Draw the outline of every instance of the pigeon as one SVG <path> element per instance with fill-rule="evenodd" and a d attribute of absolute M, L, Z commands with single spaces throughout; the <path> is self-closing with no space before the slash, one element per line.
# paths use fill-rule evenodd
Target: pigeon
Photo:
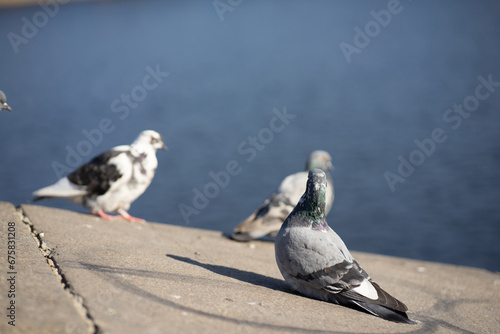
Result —
<path fill-rule="evenodd" d="M 284 221 L 293 209 L 301 197 L 305 190 L 305 186 L 307 179 L 308 171 L 314 168 L 320 168 L 326 172 L 330 169 L 333 170 L 330 154 L 327 151 L 317 150 L 312 152 L 307 161 L 305 171 L 300 172 L 290 175 L 283 180 L 276 191 L 251 215 L 234 228 L 234 232 L 231 236 L 232 239 L 239 241 L 248 241 L 261 238 L 267 235 L 271 237 L 275 237 Z M 334 198 L 333 184 L 330 174 L 327 172 L 329 187 L 327 192 L 326 213 L 328 213 L 332 205 Z"/>
<path fill-rule="evenodd" d="M 415 323 L 407 317 L 407 306 L 400 301 L 390 295 L 377 284 L 370 277 L 353 258 L 341 238 L 330 228 L 325 219 L 325 205 L 327 189 L 327 181 L 325 173 L 319 169 L 313 169 L 309 172 L 306 190 L 296 206 L 284 222 L 275 240 L 275 254 L 278 267 L 286 282 L 295 290 L 309 297 L 357 309 L 390 321 L 409 324 Z"/>
<path fill-rule="evenodd" d="M 7 100 L 6 96 L 3 91 L 0 90 L 0 110 L 1 110 L 5 109 L 11 112 L 12 112 L 11 108 L 10 107 L 6 102 Z"/>
<path fill-rule="evenodd" d="M 66 198 L 75 203 L 82 205 L 92 213 L 108 220 L 119 217 L 129 221 L 143 223 L 143 219 L 133 217 L 127 212 L 132 202 L 138 198 L 149 186 L 154 176 L 158 163 L 155 152 L 159 149 L 168 150 L 160 134 L 151 130 L 147 130 L 140 133 L 136 140 L 130 145 L 123 145 L 115 147 L 97 156 L 68 175 L 60 179 L 54 184 L 38 190 L 32 194 L 37 197 L 33 201 L 50 198 Z M 117 212 L 120 216 L 111 216 L 104 212 Z"/>

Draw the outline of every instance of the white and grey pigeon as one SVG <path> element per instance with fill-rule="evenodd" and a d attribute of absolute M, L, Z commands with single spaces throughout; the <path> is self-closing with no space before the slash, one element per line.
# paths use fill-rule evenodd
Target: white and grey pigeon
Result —
<path fill-rule="evenodd" d="M 277 190 L 273 192 L 257 210 L 234 228 L 234 232 L 231 237 L 235 240 L 240 241 L 248 241 L 261 238 L 267 235 L 274 237 L 280 229 L 284 221 L 293 209 L 301 197 L 305 190 L 305 186 L 307 179 L 308 171 L 314 168 L 319 168 L 327 173 L 328 182 L 330 186 L 327 191 L 326 206 L 326 215 L 330 211 L 334 198 L 333 182 L 327 170 L 333 170 L 330 153 L 322 150 L 315 150 L 310 155 L 307 161 L 305 171 L 299 172 L 288 176 L 282 181 Z"/>
<path fill-rule="evenodd" d="M 11 108 L 10 107 L 7 103 L 7 99 L 6 96 L 3 91 L 0 90 L 0 110 L 6 109 L 7 110 L 11 112 L 12 112 Z"/>
<path fill-rule="evenodd" d="M 297 205 L 283 224 L 275 240 L 275 253 L 277 264 L 286 282 L 295 290 L 309 297 L 342 305 L 361 310 L 390 321 L 411 324 L 415 324 L 406 314 L 407 308 L 402 302 L 396 299 L 380 288 L 353 258 L 340 237 L 330 228 L 325 219 L 325 201 L 327 189 L 327 183 L 325 173 L 318 169 L 312 169 L 309 173 L 306 190 Z"/>
<path fill-rule="evenodd" d="M 159 149 L 168 150 L 160 134 L 150 129 L 142 132 L 131 145 L 118 146 L 97 156 L 68 175 L 60 179 L 54 184 L 34 192 L 35 200 L 51 198 L 66 198 L 75 203 L 82 205 L 92 213 L 106 219 L 112 219 L 117 217 L 106 214 L 105 212 L 117 212 L 124 219 L 135 222 L 144 222 L 144 220 L 131 216 L 127 212 L 132 202 L 138 198 L 149 186 L 155 174 L 158 163 L 155 152 Z"/>

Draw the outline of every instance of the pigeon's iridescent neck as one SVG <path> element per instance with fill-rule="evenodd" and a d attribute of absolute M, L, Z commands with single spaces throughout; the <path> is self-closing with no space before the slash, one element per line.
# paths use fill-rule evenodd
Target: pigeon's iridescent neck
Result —
<path fill-rule="evenodd" d="M 324 216 L 324 213 L 320 211 L 313 212 L 311 211 L 296 211 L 292 214 L 293 218 L 288 222 L 287 221 L 288 226 L 298 226 L 303 227 L 310 228 L 314 230 L 324 230 L 328 228 L 328 226 Z"/>
<path fill-rule="evenodd" d="M 325 218 L 326 188 L 327 186 L 325 174 L 322 170 L 314 169 L 308 172 L 309 174 L 305 192 L 287 219 L 286 224 L 289 226 L 298 226 L 316 229 L 317 230 L 324 230 L 328 228 Z"/>
<path fill-rule="evenodd" d="M 293 224 L 302 226 L 307 227 L 316 226 L 320 226 L 324 221 L 326 225 L 325 216 L 325 191 L 322 189 L 318 191 L 312 191 L 312 194 L 306 194 L 299 202 L 290 215 L 290 216 L 294 216 L 298 219 L 293 219 Z"/>
<path fill-rule="evenodd" d="M 324 231 L 328 230 L 329 227 L 326 221 L 324 219 L 320 221 L 316 221 L 312 222 L 312 224 L 311 228 L 314 230 Z"/>

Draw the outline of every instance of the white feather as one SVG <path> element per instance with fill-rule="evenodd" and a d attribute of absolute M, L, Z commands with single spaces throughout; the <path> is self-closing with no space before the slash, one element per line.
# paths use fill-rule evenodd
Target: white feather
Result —
<path fill-rule="evenodd" d="M 33 195 L 39 197 L 69 197 L 82 196 L 87 194 L 86 187 L 79 186 L 71 183 L 67 177 L 64 177 L 57 181 L 55 184 L 45 187 L 34 192 Z"/>
<path fill-rule="evenodd" d="M 373 300 L 377 300 L 378 298 L 378 294 L 376 290 L 370 282 L 366 279 L 359 285 L 359 286 L 352 289 L 352 291 L 354 291 L 359 294 Z"/>

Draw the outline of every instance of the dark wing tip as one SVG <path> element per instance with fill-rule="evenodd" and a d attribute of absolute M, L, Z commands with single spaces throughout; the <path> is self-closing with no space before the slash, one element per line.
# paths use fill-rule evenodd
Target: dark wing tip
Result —
<path fill-rule="evenodd" d="M 335 295 L 333 301 L 341 305 L 351 308 L 379 317 L 386 320 L 399 323 L 412 324 L 416 324 L 416 322 L 412 321 L 405 312 L 397 310 L 392 309 L 385 306 L 380 305 L 369 302 L 355 300 L 347 296 L 343 292 Z"/>
<path fill-rule="evenodd" d="M 30 200 L 31 203 L 37 202 L 43 200 L 49 199 L 53 197 L 47 196 L 37 196 Z"/>
<path fill-rule="evenodd" d="M 384 290 L 376 283 L 370 280 L 370 282 L 376 290 L 378 295 L 378 299 L 374 300 L 366 297 L 358 293 L 351 289 L 349 290 L 344 290 L 341 294 L 347 298 L 357 301 L 373 304 L 375 304 L 389 308 L 397 311 L 404 312 L 408 311 L 407 306 L 402 302 L 392 296 Z"/>
<path fill-rule="evenodd" d="M 358 301 L 353 302 L 358 305 L 361 309 L 371 314 L 379 317 L 386 320 L 395 322 L 400 323 L 413 324 L 417 323 L 408 318 L 408 315 L 404 312 L 396 310 L 380 305 L 362 302 Z"/>
<path fill-rule="evenodd" d="M 374 286 L 378 293 L 379 297 L 378 301 L 380 301 L 380 303 L 377 302 L 377 304 L 402 312 L 404 312 L 408 311 L 408 307 L 402 302 L 395 298 L 389 294 L 384 290 L 376 283 L 372 281 L 371 282 L 373 286 Z"/>
<path fill-rule="evenodd" d="M 240 232 L 236 232 L 230 235 L 231 239 L 236 241 L 245 242 L 252 241 L 253 239 L 249 234 Z"/>

